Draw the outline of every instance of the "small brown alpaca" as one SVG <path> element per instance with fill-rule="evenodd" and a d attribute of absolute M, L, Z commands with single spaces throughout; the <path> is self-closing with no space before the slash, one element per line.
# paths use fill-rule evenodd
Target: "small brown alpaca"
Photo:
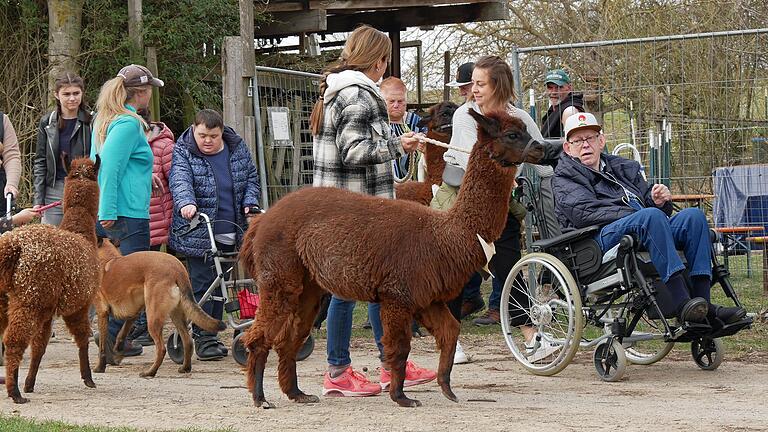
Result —
<path fill-rule="evenodd" d="M 308 188 L 289 194 L 268 211 L 250 223 L 240 254 L 259 288 L 261 302 L 254 323 L 243 338 L 248 351 L 247 384 L 256 406 L 272 406 L 264 399 L 263 374 L 269 350 L 274 347 L 279 356 L 278 375 L 281 390 L 292 400 L 299 402 L 318 402 L 318 397 L 303 393 L 298 387 L 295 356 L 309 332 L 324 292 L 330 292 L 341 298 L 380 303 L 385 361 L 392 373 L 389 397 L 402 406 L 419 406 L 418 401 L 407 398 L 403 391 L 405 366 L 410 350 L 411 324 L 414 317 L 434 335 L 440 352 L 438 382 L 448 400 L 457 400 L 450 386 L 450 375 L 459 327 L 444 303 L 457 297 L 468 277 L 488 262 L 477 235 L 490 242 L 499 238 L 506 221 L 507 208 L 517 163 L 538 161 L 543 156 L 543 147 L 529 136 L 522 121 L 501 112 L 485 117 L 470 110 L 478 125 L 479 139 L 471 153 L 468 168 L 455 206 L 447 211 L 437 211 L 413 202 L 383 199 L 332 188 Z"/>
<path fill-rule="evenodd" d="M 427 178 L 425 182 L 411 181 L 395 185 L 396 189 L 396 199 L 413 201 L 428 206 L 433 198 L 432 185 L 440 185 L 442 181 L 442 176 L 445 166 L 443 156 L 447 149 L 430 143 L 426 143 L 424 156 L 427 169 Z M 418 126 L 429 126 L 427 137 L 442 142 L 449 143 L 452 135 L 451 127 L 453 114 L 458 107 L 453 102 L 445 101 L 431 107 L 427 116 L 423 117 Z"/>
<path fill-rule="evenodd" d="M 0 334 L 4 331 L 6 382 L 7 395 L 16 403 L 29 402 L 20 393 L 18 385 L 18 369 L 27 346 L 31 343 L 31 363 L 24 387 L 26 393 L 34 392 L 37 373 L 51 335 L 52 319 L 57 315 L 61 317 L 72 335 L 78 348 L 81 377 L 87 387 L 95 387 L 91 373 L 88 354 L 89 337 L 91 333 L 88 312 L 92 297 L 98 285 L 98 273 L 95 245 L 90 243 L 90 237 L 95 238 L 95 222 L 98 203 L 98 188 L 96 181 L 98 166 L 88 159 L 78 159 L 73 162 L 66 179 L 64 195 L 65 209 L 62 226 L 68 226 L 73 232 L 46 225 L 37 225 L 22 227 L 0 236 Z M 82 218 L 80 224 L 73 220 L 73 216 Z M 80 194 L 79 187 L 86 191 Z"/>
<path fill-rule="evenodd" d="M 107 361 L 106 352 L 111 349 L 114 360 L 119 363 L 123 354 L 115 347 L 122 347 L 125 339 L 139 313 L 146 308 L 148 330 L 156 346 L 155 360 L 151 367 L 139 374 L 143 377 L 154 377 L 166 353 L 163 337 L 163 326 L 169 315 L 181 338 L 184 350 L 184 360 L 178 371 L 185 374 L 191 371 L 192 343 L 188 327 L 190 319 L 198 326 L 208 331 L 218 332 L 227 328 L 224 323 L 207 315 L 194 300 L 189 276 L 185 267 L 176 257 L 166 253 L 151 251 L 135 252 L 125 257 L 108 239 L 100 239 L 98 250 L 101 283 L 94 300 L 101 335 L 107 335 L 108 314 L 125 321 L 121 330 L 117 335 L 114 348 L 100 343 L 99 362 L 94 372 L 101 373 L 105 371 Z"/>

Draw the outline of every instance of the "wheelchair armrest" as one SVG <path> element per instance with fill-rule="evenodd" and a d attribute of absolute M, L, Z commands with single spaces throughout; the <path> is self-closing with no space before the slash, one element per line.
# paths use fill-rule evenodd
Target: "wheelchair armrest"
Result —
<path fill-rule="evenodd" d="M 558 245 L 581 240 L 592 237 L 600 230 L 600 226 L 595 225 L 579 229 L 575 229 L 554 237 L 537 241 L 531 244 L 534 251 L 544 251 Z"/>

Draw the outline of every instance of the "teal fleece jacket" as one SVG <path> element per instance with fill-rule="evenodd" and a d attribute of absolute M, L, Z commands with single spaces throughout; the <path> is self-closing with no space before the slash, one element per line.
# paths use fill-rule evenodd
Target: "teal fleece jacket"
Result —
<path fill-rule="evenodd" d="M 96 154 L 100 154 L 101 164 L 98 175 L 98 181 L 100 189 L 99 220 L 115 220 L 119 217 L 149 219 L 149 210 L 152 182 L 153 155 L 140 122 L 132 116 L 120 115 L 109 124 L 105 141 L 98 152 L 96 130 L 93 131 L 91 158 L 95 159 Z M 136 112 L 132 106 L 126 105 L 126 109 Z"/>

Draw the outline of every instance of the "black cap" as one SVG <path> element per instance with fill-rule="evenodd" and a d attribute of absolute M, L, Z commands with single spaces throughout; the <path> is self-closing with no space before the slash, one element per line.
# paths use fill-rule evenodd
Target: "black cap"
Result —
<path fill-rule="evenodd" d="M 456 79 L 446 84 L 446 86 L 453 87 L 460 87 L 471 83 L 474 66 L 474 62 L 468 62 L 460 65 L 457 71 Z"/>

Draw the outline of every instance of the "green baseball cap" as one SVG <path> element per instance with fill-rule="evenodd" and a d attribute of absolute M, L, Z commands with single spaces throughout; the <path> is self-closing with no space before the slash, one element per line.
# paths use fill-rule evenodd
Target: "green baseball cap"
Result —
<path fill-rule="evenodd" d="M 552 83 L 561 86 L 565 85 L 571 82 L 568 74 L 562 69 L 556 69 L 554 70 L 550 70 L 546 75 L 545 79 L 545 83 Z"/>

